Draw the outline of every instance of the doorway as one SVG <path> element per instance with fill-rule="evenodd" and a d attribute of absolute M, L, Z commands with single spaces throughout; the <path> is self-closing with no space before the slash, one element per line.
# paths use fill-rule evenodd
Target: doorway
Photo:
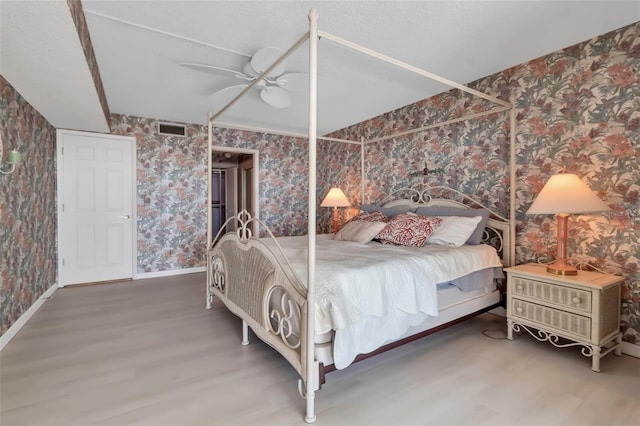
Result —
<path fill-rule="evenodd" d="M 222 227 L 227 220 L 236 216 L 241 210 L 246 210 L 254 217 L 259 217 L 259 209 L 258 198 L 259 192 L 258 163 L 259 150 L 221 147 L 213 147 L 212 148 L 211 169 L 211 187 L 209 192 L 210 206 L 208 231 L 210 243 L 220 233 L 232 231 L 236 229 L 237 222 L 231 221 L 223 230 Z M 257 235 L 258 229 L 255 221 L 251 230 Z"/>

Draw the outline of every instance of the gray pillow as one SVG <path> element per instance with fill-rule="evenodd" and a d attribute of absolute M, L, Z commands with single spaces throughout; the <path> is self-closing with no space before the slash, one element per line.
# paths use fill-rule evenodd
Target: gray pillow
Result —
<path fill-rule="evenodd" d="M 389 208 L 373 205 L 362 205 L 361 210 L 369 213 L 374 212 L 380 212 L 387 216 L 387 217 L 391 218 L 399 214 L 410 212 L 414 213 L 416 212 L 416 208 L 408 206 L 403 206 L 389 207 Z"/>
<path fill-rule="evenodd" d="M 483 237 L 484 229 L 491 213 L 487 210 L 482 208 L 476 209 L 469 209 L 456 207 L 440 206 L 433 206 L 429 207 L 420 207 L 414 212 L 417 214 L 427 216 L 453 216 L 468 217 L 481 216 L 481 220 L 478 224 L 475 230 L 471 235 L 465 243 L 471 245 L 476 245 L 481 243 Z"/>

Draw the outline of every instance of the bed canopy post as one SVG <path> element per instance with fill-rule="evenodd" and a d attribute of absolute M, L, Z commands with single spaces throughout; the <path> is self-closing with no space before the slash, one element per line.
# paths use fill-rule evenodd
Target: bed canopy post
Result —
<path fill-rule="evenodd" d="M 211 209 L 212 201 L 211 181 L 212 177 L 211 173 L 212 165 L 212 132 L 211 111 L 208 114 L 208 142 L 207 159 L 208 157 L 207 166 L 207 193 L 208 191 L 206 210 L 207 208 L 207 240 L 206 244 L 207 256 L 207 265 L 209 265 L 210 260 L 208 255 L 210 248 L 212 237 L 212 213 Z M 206 310 L 211 308 L 210 284 L 211 285 L 209 272 L 206 275 L 206 288 L 207 292 L 206 305 Z"/>
<path fill-rule="evenodd" d="M 516 138 L 516 102 L 513 95 L 511 99 L 510 124 L 510 196 L 510 236 L 509 246 L 510 248 L 510 261 L 508 266 L 512 266 L 516 264 L 515 254 L 516 240 L 516 191 L 517 187 L 516 166 L 516 156 L 515 152 Z"/>
<path fill-rule="evenodd" d="M 318 374 L 315 367 L 315 344 L 314 340 L 315 332 L 315 260 L 316 238 L 316 165 L 317 107 L 317 59 L 318 29 L 317 25 L 318 13 L 316 9 L 312 8 L 309 13 L 309 114 L 308 139 L 309 161 L 309 187 L 308 202 L 309 206 L 308 229 L 307 312 L 307 319 L 306 323 L 307 329 L 306 370 L 306 380 L 305 393 L 306 407 L 305 422 L 312 423 L 316 421 L 315 409 L 314 405 L 316 384 L 318 380 Z"/>
<path fill-rule="evenodd" d="M 364 160 L 365 152 L 365 141 L 364 137 L 361 137 L 361 205 L 365 205 L 365 158 Z"/>

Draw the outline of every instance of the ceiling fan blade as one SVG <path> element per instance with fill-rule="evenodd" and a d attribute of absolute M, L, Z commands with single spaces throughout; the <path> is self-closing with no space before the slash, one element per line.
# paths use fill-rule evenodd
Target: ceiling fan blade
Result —
<path fill-rule="evenodd" d="M 249 79 L 249 77 L 241 72 L 221 67 L 214 66 L 205 64 L 193 63 L 181 63 L 182 66 L 199 71 L 211 72 L 213 70 L 227 72 L 234 74 L 237 78 Z"/>
<path fill-rule="evenodd" d="M 275 62 L 283 53 L 283 52 L 278 49 L 271 47 L 265 47 L 253 55 L 250 63 L 252 68 L 259 74 L 263 72 Z M 275 77 L 281 74 L 285 71 L 286 66 L 284 62 L 282 62 L 267 75 L 270 77 Z"/>
<path fill-rule="evenodd" d="M 302 91 L 308 89 L 308 74 L 304 73 L 288 73 L 282 75 L 276 79 L 276 83 L 278 87 L 284 88 L 290 91 Z"/>
<path fill-rule="evenodd" d="M 291 96 L 286 90 L 276 86 L 270 86 L 260 91 L 260 95 L 261 99 L 268 104 L 276 108 L 285 108 L 289 106 L 291 102 Z"/>
<path fill-rule="evenodd" d="M 214 93 L 212 96 L 217 103 L 225 104 L 229 102 L 237 96 L 244 89 L 249 86 L 246 84 L 242 84 L 240 85 L 236 85 L 224 88 Z"/>

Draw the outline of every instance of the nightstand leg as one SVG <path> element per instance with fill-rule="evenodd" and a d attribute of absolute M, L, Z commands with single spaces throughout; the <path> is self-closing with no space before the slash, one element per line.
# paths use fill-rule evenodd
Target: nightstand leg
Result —
<path fill-rule="evenodd" d="M 513 321 L 510 319 L 508 319 L 507 322 L 508 327 L 507 334 L 507 339 L 509 340 L 513 340 Z"/>
<path fill-rule="evenodd" d="M 600 372 L 600 368 L 601 348 L 598 346 L 593 346 L 592 349 L 593 353 L 592 358 L 592 371 L 596 372 Z"/>
<path fill-rule="evenodd" d="M 614 350 L 614 354 L 617 356 L 621 356 L 622 354 L 622 333 L 619 333 L 616 338 L 615 340 L 616 342 L 616 346 Z"/>

